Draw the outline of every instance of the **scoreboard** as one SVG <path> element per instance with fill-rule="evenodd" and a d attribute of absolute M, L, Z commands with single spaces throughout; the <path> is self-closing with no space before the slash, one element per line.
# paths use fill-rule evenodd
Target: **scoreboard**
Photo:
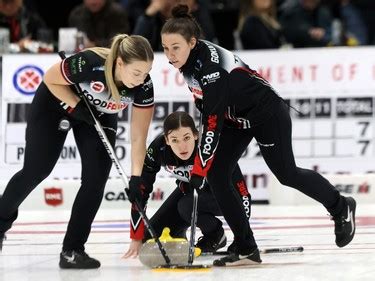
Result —
<path fill-rule="evenodd" d="M 326 98 L 294 99 L 290 100 L 291 107 L 291 115 L 294 120 L 293 139 L 295 143 L 294 147 L 297 151 L 296 156 L 301 157 L 315 158 L 320 157 L 331 157 L 335 158 L 350 157 L 363 157 L 374 156 L 373 139 L 374 124 L 373 103 L 373 97 L 367 96 L 362 97 Z"/>

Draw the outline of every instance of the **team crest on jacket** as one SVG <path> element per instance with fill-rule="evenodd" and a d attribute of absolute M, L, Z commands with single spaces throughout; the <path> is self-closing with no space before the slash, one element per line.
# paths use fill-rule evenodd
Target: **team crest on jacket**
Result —
<path fill-rule="evenodd" d="M 100 93 L 104 91 L 105 90 L 105 86 L 103 82 L 99 81 L 93 81 L 90 83 L 90 87 L 92 91 L 96 93 Z"/>
<path fill-rule="evenodd" d="M 202 89 L 200 85 L 199 84 L 198 80 L 193 77 L 186 77 L 186 80 L 189 87 L 191 91 L 196 98 L 202 99 Z"/>

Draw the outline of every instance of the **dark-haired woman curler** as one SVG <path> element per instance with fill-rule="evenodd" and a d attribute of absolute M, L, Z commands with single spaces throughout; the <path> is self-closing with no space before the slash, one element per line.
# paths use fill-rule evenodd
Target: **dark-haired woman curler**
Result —
<path fill-rule="evenodd" d="M 178 5 L 172 11 L 173 16 L 164 24 L 161 35 L 164 52 L 170 63 L 182 73 L 203 115 L 203 134 L 196 154 L 190 182 L 191 187 L 199 190 L 205 178 L 212 189 L 226 220 L 234 233 L 238 252 L 213 262 L 217 266 L 228 266 L 257 263 L 261 262 L 259 251 L 245 214 L 234 195 L 231 180 L 231 175 L 238 161 L 252 139 L 256 139 L 263 157 L 269 168 L 281 183 L 296 189 L 319 202 L 329 211 L 335 224 L 336 246 L 343 247 L 353 239 L 355 231 L 355 215 L 356 203 L 353 198 L 342 196 L 326 179 L 316 172 L 296 166 L 292 146 L 292 127 L 288 107 L 268 82 L 246 64 L 235 54 L 208 41 L 200 40 L 200 28 L 185 5 Z"/>
<path fill-rule="evenodd" d="M 198 143 L 198 132 L 192 117 L 185 112 L 173 112 L 165 120 L 163 126 L 163 133 L 154 139 L 148 148 L 142 173 L 143 197 L 143 204 L 146 205 L 153 187 L 157 174 L 162 167 L 175 178 L 177 187 L 150 219 L 150 223 L 153 227 L 158 237 L 165 226 L 170 228 L 172 237 L 185 237 L 186 230 L 190 226 L 193 202 L 193 194 L 189 187 L 190 173 L 194 163 L 194 158 Z M 200 248 L 203 253 L 214 252 L 226 245 L 226 236 L 220 219 L 215 217 L 222 214 L 209 186 L 206 183 L 198 199 L 198 215 L 197 224 L 203 235 L 198 240 L 196 247 Z M 127 252 L 123 257 L 137 257 L 143 241 L 151 238 L 136 209 L 132 207 L 131 220 L 131 230 L 130 234 L 132 241 Z M 251 198 L 244 178 L 238 164 L 232 175 L 232 182 L 236 189 L 236 195 L 248 218 L 250 218 Z M 234 251 L 235 244 L 228 246 L 228 251 Z"/>

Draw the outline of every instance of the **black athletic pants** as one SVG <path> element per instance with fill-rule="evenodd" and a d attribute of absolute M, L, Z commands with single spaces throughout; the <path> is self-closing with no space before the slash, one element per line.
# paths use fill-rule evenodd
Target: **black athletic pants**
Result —
<path fill-rule="evenodd" d="M 219 143 L 214 160 L 207 176 L 208 182 L 212 189 L 222 211 L 223 215 L 233 232 L 240 254 L 246 254 L 257 247 L 247 219 L 244 213 L 239 207 L 238 199 L 234 196 L 233 188 L 230 184 L 230 177 L 235 166 L 254 136 L 257 141 L 263 157 L 272 172 L 282 184 L 292 187 L 321 203 L 333 214 L 340 212 L 343 206 L 343 203 L 339 193 L 327 180 L 317 173 L 311 170 L 303 169 L 296 166 L 292 148 L 292 127 L 287 105 L 281 100 L 274 113 L 273 117 L 266 121 L 262 124 L 247 130 L 241 130 L 232 128 L 224 127 L 221 134 Z"/>
<path fill-rule="evenodd" d="M 18 208 L 31 191 L 50 174 L 58 159 L 68 133 L 58 129 L 59 121 L 66 116 L 71 122 L 76 143 L 82 160 L 81 185 L 77 194 L 72 208 L 71 215 L 63 244 L 63 250 L 84 250 L 84 245 L 88 238 L 93 220 L 101 203 L 105 186 L 111 167 L 111 161 L 94 127 L 82 122 L 69 119 L 65 114 L 58 101 L 47 89 L 43 82 L 36 93 L 30 108 L 27 122 L 25 155 L 23 168 L 12 177 L 7 186 L 0 201 L 0 232 L 4 232 L 11 228 L 13 221 L 17 218 Z M 117 121 L 117 115 L 104 114 L 99 118 L 103 127 L 108 127 L 114 130 L 105 130 L 112 145 L 115 144 Z"/>
<path fill-rule="evenodd" d="M 157 236 L 160 236 L 164 227 L 169 227 L 171 231 L 170 233 L 172 237 L 185 237 L 186 230 L 190 227 L 191 221 L 193 202 L 193 193 L 191 192 L 185 195 L 181 192 L 180 188 L 176 188 L 151 218 L 150 222 L 155 230 Z M 218 230 L 222 228 L 222 221 L 215 216 L 222 216 L 222 213 L 214 196 L 211 190 L 207 184 L 203 191 L 199 193 L 198 200 L 198 208 L 197 227 L 199 227 L 203 235 L 214 236 Z M 244 211 L 247 217 L 250 217 L 251 207 L 251 198 L 250 194 L 247 194 L 243 197 L 240 196 L 240 191 L 236 191 L 235 195 L 244 207 Z M 235 186 L 240 186 L 240 183 L 244 182 L 244 178 L 239 166 L 237 164 L 232 175 L 232 184 Z M 145 238 L 146 240 L 150 238 L 149 232 L 145 228 Z"/>
<path fill-rule="evenodd" d="M 164 227 L 169 227 L 171 231 L 170 233 L 172 237 L 180 237 L 185 238 L 186 230 L 190 227 L 193 201 L 193 193 L 191 192 L 186 195 L 183 194 L 181 190 L 177 187 L 166 200 L 151 218 L 150 223 L 154 228 L 157 236 L 160 236 Z M 221 220 L 217 218 L 221 213 L 217 203 L 211 191 L 205 190 L 199 195 L 198 204 L 198 210 L 197 227 L 199 227 L 204 235 L 206 235 L 219 230 L 222 226 Z M 152 238 L 145 228 L 145 240 Z"/>

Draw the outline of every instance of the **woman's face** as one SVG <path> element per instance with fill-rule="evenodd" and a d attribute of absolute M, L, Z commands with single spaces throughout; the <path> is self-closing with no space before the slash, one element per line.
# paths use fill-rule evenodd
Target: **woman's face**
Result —
<path fill-rule="evenodd" d="M 272 4 L 272 0 L 254 0 L 253 5 L 254 3 L 254 8 L 259 11 L 266 11 L 270 8 Z"/>
<path fill-rule="evenodd" d="M 189 127 L 181 127 L 177 129 L 170 132 L 166 137 L 166 142 L 171 148 L 173 152 L 176 156 L 182 160 L 185 160 L 189 159 L 194 151 L 195 146 L 195 142 L 198 138 Z"/>
<path fill-rule="evenodd" d="M 320 0 L 302 0 L 302 4 L 305 9 L 310 10 L 315 10 L 320 3 Z"/>
<path fill-rule="evenodd" d="M 182 35 L 175 33 L 165 33 L 161 35 L 162 39 L 162 44 L 164 51 L 164 53 L 167 57 L 170 63 L 176 68 L 181 68 L 186 62 L 190 54 L 190 52 L 194 47 L 196 43 L 196 39 L 192 38 L 188 43 Z"/>
<path fill-rule="evenodd" d="M 0 12 L 7 17 L 12 17 L 16 15 L 22 6 L 23 4 L 23 0 L 5 0 L 7 1 L 2 0 L 1 2 L 0 0 Z"/>
<path fill-rule="evenodd" d="M 115 76 L 115 80 L 120 81 L 128 88 L 133 88 L 139 85 L 144 83 L 144 81 L 151 70 L 152 66 L 152 61 L 134 61 L 128 64 L 124 63 L 121 58 L 117 58 L 116 63 Z"/>
<path fill-rule="evenodd" d="M 107 0 L 84 0 L 84 3 L 87 9 L 92 13 L 97 13 L 101 11 L 105 5 Z"/>

